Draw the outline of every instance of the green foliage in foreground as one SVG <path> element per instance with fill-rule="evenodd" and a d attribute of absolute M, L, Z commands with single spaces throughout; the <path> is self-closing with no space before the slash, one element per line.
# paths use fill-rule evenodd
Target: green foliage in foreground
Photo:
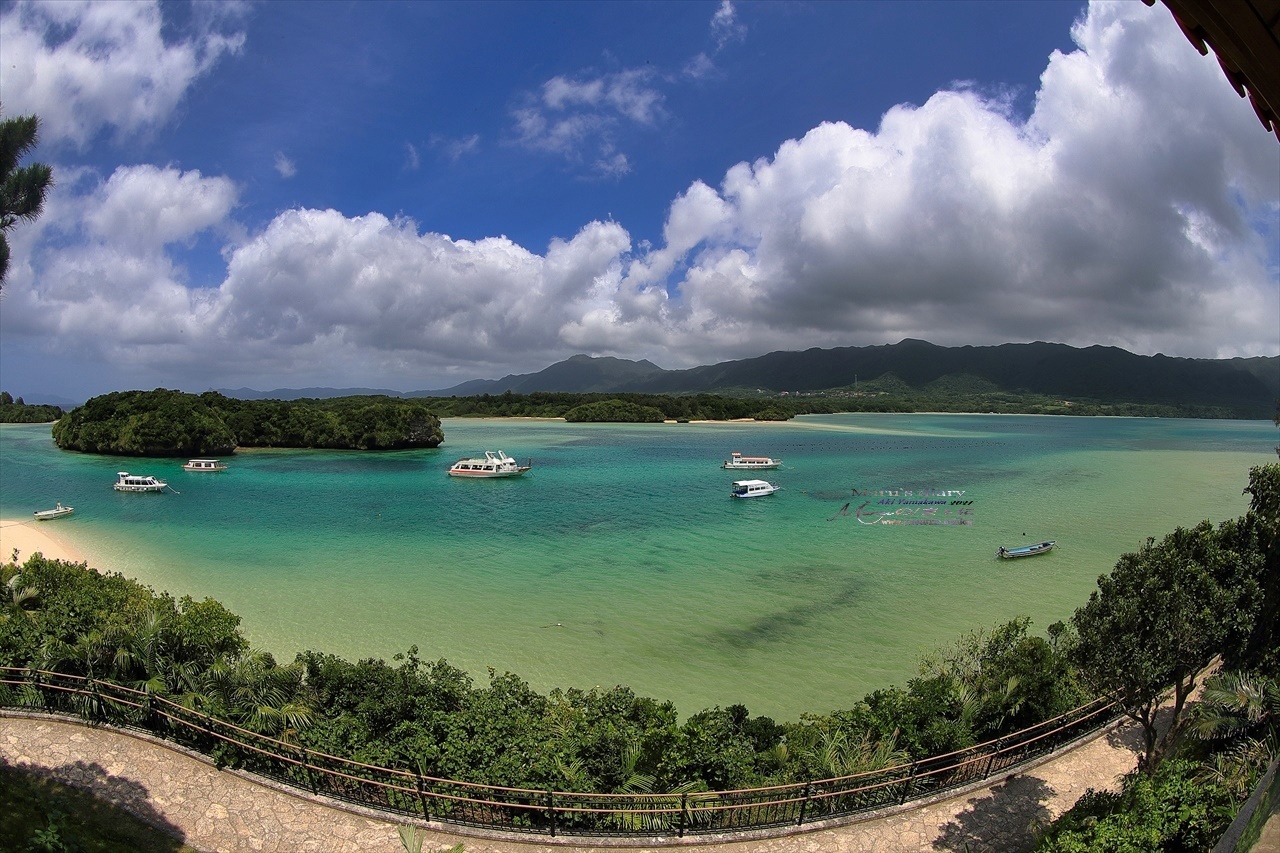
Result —
<path fill-rule="evenodd" d="M 1075 640 L 1068 645 L 1068 654 L 1086 682 L 1099 693 L 1117 693 L 1126 713 L 1143 727 L 1144 739 L 1143 764 L 1153 772 L 1165 748 L 1181 736 L 1184 708 L 1198 673 L 1216 656 L 1222 656 L 1229 668 L 1257 670 L 1277 674 L 1275 606 L 1280 577 L 1277 550 L 1280 539 L 1280 463 L 1252 468 L 1246 493 L 1253 496 L 1246 516 L 1214 527 L 1206 521 L 1190 529 L 1178 528 L 1158 542 L 1150 537 L 1138 552 L 1122 555 L 1111 575 L 1098 577 L 1098 588 L 1072 618 Z M 1157 713 L 1169 690 L 1173 699 L 1163 737 L 1158 738 Z"/>
<path fill-rule="evenodd" d="M 1128 714 L 1143 726 L 1144 749 L 1139 769 L 1126 777 L 1120 793 L 1090 791 L 1045 832 L 1037 853 L 1129 853 L 1135 851 L 1204 851 L 1212 848 L 1277 751 L 1277 715 L 1280 709 L 1273 595 L 1279 582 L 1276 549 L 1280 532 L 1280 464 L 1252 468 L 1246 493 L 1253 497 L 1247 515 L 1213 528 L 1206 522 L 1190 530 L 1179 528 L 1158 542 L 1151 538 L 1137 554 L 1126 554 L 1071 621 L 1078 635 L 1064 630 L 1059 636 L 1084 678 L 1099 688 L 1117 690 Z M 1216 655 L 1234 669 L 1207 679 L 1200 702 L 1184 717 L 1181 713 L 1197 672 Z M 1172 692 L 1172 713 L 1158 739 L 1154 710 Z"/>
<path fill-rule="evenodd" d="M 1076 612 L 1072 623 L 1082 639 L 1073 650 L 1074 658 L 1088 682 L 1099 692 L 1119 692 L 1128 714 L 1142 726 L 1145 740 L 1144 761 L 1150 767 L 1157 758 L 1157 716 L 1167 687 L 1173 686 L 1173 701 L 1166 724 L 1176 733 L 1196 675 L 1216 655 L 1238 652 L 1252 632 L 1262 603 L 1263 557 L 1253 526 L 1232 521 L 1215 528 L 1206 521 L 1191 529 L 1179 528 L 1159 541 L 1148 539 L 1138 552 L 1123 555 L 1110 575 L 1101 577 L 1087 604 Z"/>
<path fill-rule="evenodd" d="M 127 811 L 85 792 L 0 762 L 0 849 L 16 851 L 75 851 L 79 853 L 196 853 L 196 849 L 182 843 L 177 837 L 179 831 L 175 826 L 171 835 L 146 823 Z M 135 802 L 146 797 L 145 790 L 133 791 Z M 118 787 L 112 792 L 118 796 L 128 793 Z M 156 823 L 164 819 L 156 813 Z"/>
<path fill-rule="evenodd" d="M 227 398 L 213 391 L 197 395 L 162 389 L 147 392 L 139 391 L 115 392 L 93 398 L 58 421 L 52 429 L 54 441 L 62 449 L 117 455 L 171 456 L 227 455 L 238 447 L 280 447 L 379 450 L 437 447 L 444 439 L 438 418 L 419 401 L 374 396 L 292 401 L 249 401 Z"/>
<path fill-rule="evenodd" d="M 1090 790 L 1052 826 L 1035 849 L 1039 853 L 1136 853 L 1140 851 L 1210 851 L 1233 818 L 1236 806 L 1227 790 L 1198 776 L 1196 763 L 1184 760 L 1167 761 L 1154 775 L 1135 773 L 1125 777 L 1120 793 Z"/>
<path fill-rule="evenodd" d="M 63 410 L 59 406 L 43 405 L 26 405 L 20 396 L 16 400 L 6 391 L 0 391 L 0 423 L 46 423 L 58 420 L 63 414 Z"/>
<path fill-rule="evenodd" d="M 248 647 L 235 616 L 214 600 L 174 599 L 117 575 L 39 557 L 0 566 L 0 665 L 38 668 L 113 681 L 162 696 L 257 732 L 365 762 L 488 784 L 577 791 L 660 791 L 726 789 L 838 776 L 947 751 L 994 737 L 1046 715 L 1052 716 L 1078 704 L 1083 695 L 1064 674 L 1067 660 L 1042 638 L 1030 636 L 1026 618 L 967 636 L 952 649 L 940 650 L 906 686 L 879 690 L 850 709 L 784 723 L 752 715 L 741 705 L 703 709 L 681 722 L 673 703 L 637 695 L 627 687 L 555 689 L 544 696 L 514 674 L 490 672 L 483 685 L 445 660 L 424 661 L 414 648 L 391 663 L 371 659 L 353 663 L 318 651 L 303 652 L 288 666 Z"/>

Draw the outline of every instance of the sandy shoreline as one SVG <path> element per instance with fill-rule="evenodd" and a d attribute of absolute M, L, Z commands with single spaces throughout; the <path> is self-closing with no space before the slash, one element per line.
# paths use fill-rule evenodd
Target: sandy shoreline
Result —
<path fill-rule="evenodd" d="M 0 562 L 10 562 L 13 558 L 15 549 L 18 553 L 17 560 L 20 564 L 33 554 L 38 552 L 48 559 L 58 559 L 73 562 L 85 562 L 85 557 L 54 531 L 49 528 L 61 522 L 56 521 L 38 522 L 33 519 L 0 519 Z"/>

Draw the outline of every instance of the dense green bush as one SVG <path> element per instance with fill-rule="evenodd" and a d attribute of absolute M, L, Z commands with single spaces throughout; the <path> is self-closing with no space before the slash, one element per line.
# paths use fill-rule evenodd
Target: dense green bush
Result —
<path fill-rule="evenodd" d="M 1125 777 L 1120 793 L 1091 789 L 1049 829 L 1035 849 L 1039 853 L 1135 853 L 1144 851 L 1210 851 L 1232 820 L 1236 805 L 1223 787 L 1208 782 L 1198 774 L 1195 762 L 1176 760 L 1167 762 L 1153 775 L 1136 772 Z"/>
<path fill-rule="evenodd" d="M 600 422 L 644 423 L 662 423 L 665 418 L 664 413 L 656 408 L 618 399 L 610 399 L 577 406 L 566 412 L 564 416 L 566 421 L 573 423 Z"/>

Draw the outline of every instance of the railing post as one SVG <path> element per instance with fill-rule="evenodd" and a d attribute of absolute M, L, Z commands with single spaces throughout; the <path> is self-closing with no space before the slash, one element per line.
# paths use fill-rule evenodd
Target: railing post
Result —
<path fill-rule="evenodd" d="M 308 760 L 308 751 L 304 748 L 300 748 L 300 761 L 304 769 L 306 778 L 313 794 L 318 794 L 318 787 L 316 782 L 315 773 Z"/>
<path fill-rule="evenodd" d="M 913 788 L 913 784 L 918 772 L 919 766 L 919 761 L 912 763 L 910 772 L 899 801 L 899 805 L 905 804 Z"/>
<path fill-rule="evenodd" d="M 549 788 L 546 792 L 546 800 L 551 837 L 555 838 L 557 831 L 555 806 L 554 801 L 554 793 Z"/>
<path fill-rule="evenodd" d="M 803 791 L 803 796 L 800 806 L 796 826 L 803 826 L 810 797 L 812 782 L 806 782 Z"/>
<path fill-rule="evenodd" d="M 90 676 L 87 680 L 86 684 L 87 688 L 87 693 L 90 699 L 88 706 L 89 714 L 84 715 L 92 721 L 97 716 L 94 711 L 98 694 L 95 680 Z"/>
<path fill-rule="evenodd" d="M 212 718 L 209 714 L 200 714 L 203 718 L 204 728 L 207 740 L 207 754 L 214 759 L 215 767 L 220 770 L 224 769 L 222 761 L 213 756 L 213 753 L 217 742 L 213 735 Z"/>
<path fill-rule="evenodd" d="M 1000 754 L 1003 738 L 998 738 L 994 746 L 993 751 L 990 756 L 983 776 L 984 780 L 989 778 L 996 757 Z"/>
<path fill-rule="evenodd" d="M 42 707 L 46 712 L 48 709 L 48 704 L 45 698 L 45 694 L 41 687 L 41 679 L 39 671 L 29 671 L 29 675 L 32 679 L 32 684 L 40 698 Z"/>
<path fill-rule="evenodd" d="M 424 820 L 430 821 L 430 815 L 425 790 L 423 775 L 420 770 L 415 775 L 415 783 L 419 798 Z"/>
<path fill-rule="evenodd" d="M 681 793 L 681 805 L 678 826 L 678 837 L 683 838 L 685 832 L 687 811 L 688 796 L 687 792 Z"/>

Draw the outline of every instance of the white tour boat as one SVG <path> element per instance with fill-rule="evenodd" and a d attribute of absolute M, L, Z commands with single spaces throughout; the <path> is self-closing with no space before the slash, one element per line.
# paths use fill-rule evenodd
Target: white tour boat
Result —
<path fill-rule="evenodd" d="M 228 466 L 216 459 L 191 459 L 181 467 L 188 471 L 205 471 L 214 472 L 226 470 Z"/>
<path fill-rule="evenodd" d="M 127 492 L 162 492 L 168 484 L 150 475 L 133 475 L 126 472 L 118 472 L 118 479 L 113 488 L 118 491 Z"/>
<path fill-rule="evenodd" d="M 34 512 L 35 520 L 49 520 L 59 518 L 73 513 L 74 507 L 63 506 L 59 501 L 54 509 L 43 510 Z"/>
<path fill-rule="evenodd" d="M 731 458 L 723 463 L 722 468 L 732 470 L 765 470 L 778 468 L 782 464 L 782 460 L 769 457 L 746 456 L 736 451 L 731 454 Z"/>
<path fill-rule="evenodd" d="M 731 496 L 737 498 L 749 498 L 770 495 L 779 490 L 781 487 L 763 480 L 744 480 L 740 481 L 734 481 Z"/>
<path fill-rule="evenodd" d="M 519 465 L 515 459 L 498 450 L 485 452 L 484 457 L 460 458 L 448 471 L 449 476 L 469 478 L 498 478 L 519 477 L 531 469 L 531 464 Z"/>

